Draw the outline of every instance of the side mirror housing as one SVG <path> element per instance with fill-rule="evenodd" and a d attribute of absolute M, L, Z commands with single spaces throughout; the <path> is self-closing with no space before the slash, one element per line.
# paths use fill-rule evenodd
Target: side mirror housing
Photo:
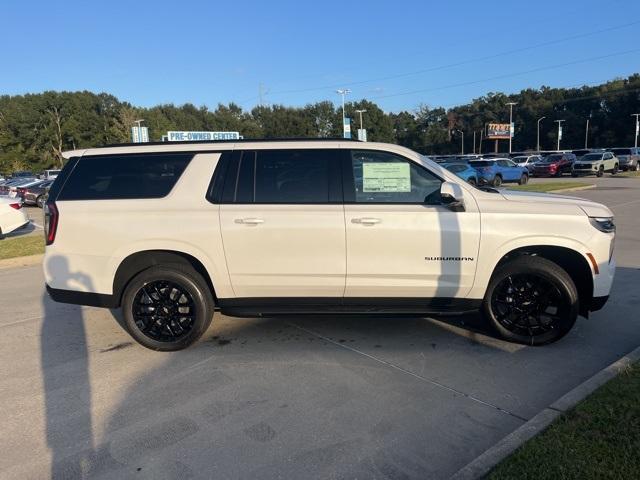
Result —
<path fill-rule="evenodd" d="M 447 182 L 446 181 L 441 184 L 440 193 L 442 204 L 446 206 L 453 211 L 459 212 L 465 211 L 463 191 L 461 187 L 457 183 Z"/>

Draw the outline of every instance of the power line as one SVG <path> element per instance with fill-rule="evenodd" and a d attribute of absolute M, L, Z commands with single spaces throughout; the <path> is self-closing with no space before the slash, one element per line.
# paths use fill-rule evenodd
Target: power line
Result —
<path fill-rule="evenodd" d="M 344 86 L 352 86 L 375 82 L 407 77 L 456 67 L 497 58 L 543 47 L 600 34 L 640 24 L 640 19 L 626 24 L 617 25 L 602 29 L 592 31 L 548 41 L 533 45 L 476 58 L 419 70 L 365 80 L 313 87 L 298 89 L 284 90 L 271 92 L 271 95 L 279 95 L 290 94 L 332 89 Z"/>
<path fill-rule="evenodd" d="M 595 61 L 636 52 L 640 51 L 640 49 L 633 49 L 579 60 L 546 66 L 528 70 L 495 76 L 482 79 L 435 87 L 415 90 L 385 95 L 370 97 L 371 100 L 395 97 L 400 96 L 436 91 L 470 85 L 507 78 L 532 73 L 588 62 Z"/>

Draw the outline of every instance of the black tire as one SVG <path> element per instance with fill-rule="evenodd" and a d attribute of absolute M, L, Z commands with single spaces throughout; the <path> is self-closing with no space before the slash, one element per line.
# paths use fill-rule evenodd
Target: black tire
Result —
<path fill-rule="evenodd" d="M 36 201 L 36 205 L 40 208 L 44 208 L 45 200 L 44 196 L 42 195 L 41 195 L 37 197 Z"/>
<path fill-rule="evenodd" d="M 638 172 L 639 170 L 640 172 L 640 162 L 639 160 L 634 169 L 634 171 Z"/>
<path fill-rule="evenodd" d="M 604 166 L 600 166 L 596 174 L 597 177 L 602 177 L 604 173 Z"/>
<path fill-rule="evenodd" d="M 543 345 L 557 341 L 569 332 L 575 323 L 579 312 L 579 298 L 574 282 L 564 269 L 549 260 L 536 256 L 527 256 L 523 255 L 507 262 L 496 269 L 489 284 L 483 304 L 484 316 L 501 337 L 510 341 L 530 345 Z"/>
<path fill-rule="evenodd" d="M 612 172 L 612 175 L 616 175 L 618 172 L 619 168 L 618 164 L 615 164 Z"/>
<path fill-rule="evenodd" d="M 161 351 L 174 351 L 183 349 L 195 343 L 204 333 L 211 324 L 214 310 L 214 302 L 211 290 L 201 275 L 191 268 L 176 263 L 165 266 L 156 266 L 148 268 L 134 277 L 125 289 L 122 301 L 122 312 L 126 329 L 137 342 L 150 349 Z"/>
<path fill-rule="evenodd" d="M 471 185 L 476 186 L 477 184 L 476 179 L 472 177 L 468 179 L 468 183 Z"/>
<path fill-rule="evenodd" d="M 496 175 L 492 183 L 492 186 L 496 187 L 500 187 L 502 184 L 502 178 L 500 175 Z"/>
<path fill-rule="evenodd" d="M 521 185 L 524 185 L 528 183 L 528 176 L 527 174 L 523 174 L 520 179 L 518 183 Z"/>
<path fill-rule="evenodd" d="M 562 171 L 560 167 L 556 170 L 555 177 L 561 177 L 562 175 Z"/>

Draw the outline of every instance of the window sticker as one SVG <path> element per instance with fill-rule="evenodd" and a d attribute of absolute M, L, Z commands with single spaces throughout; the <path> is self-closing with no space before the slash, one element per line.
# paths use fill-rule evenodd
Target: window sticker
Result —
<path fill-rule="evenodd" d="M 411 192 L 410 164 L 402 162 L 395 162 L 393 163 L 363 163 L 363 192 Z"/>

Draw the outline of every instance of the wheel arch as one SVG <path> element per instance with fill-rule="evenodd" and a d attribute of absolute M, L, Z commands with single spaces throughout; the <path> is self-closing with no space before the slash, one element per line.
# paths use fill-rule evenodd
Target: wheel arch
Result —
<path fill-rule="evenodd" d="M 515 248 L 502 256 L 496 264 L 492 272 L 492 277 L 497 268 L 513 258 L 524 255 L 537 256 L 544 258 L 557 264 L 567 272 L 575 284 L 578 291 L 580 314 L 584 316 L 588 316 L 589 308 L 593 296 L 594 286 L 592 270 L 585 256 L 578 251 L 574 249 L 562 246 L 552 245 L 532 245 Z"/>
<path fill-rule="evenodd" d="M 207 283 L 214 298 L 215 303 L 217 304 L 217 298 L 216 293 L 212 279 L 203 263 L 195 257 L 187 253 L 173 250 L 146 250 L 133 253 L 122 260 L 118 267 L 114 276 L 113 285 L 113 294 L 115 302 L 120 306 L 124 291 L 129 283 L 136 275 L 150 267 L 160 265 L 177 264 L 191 267 L 201 275 Z"/>

